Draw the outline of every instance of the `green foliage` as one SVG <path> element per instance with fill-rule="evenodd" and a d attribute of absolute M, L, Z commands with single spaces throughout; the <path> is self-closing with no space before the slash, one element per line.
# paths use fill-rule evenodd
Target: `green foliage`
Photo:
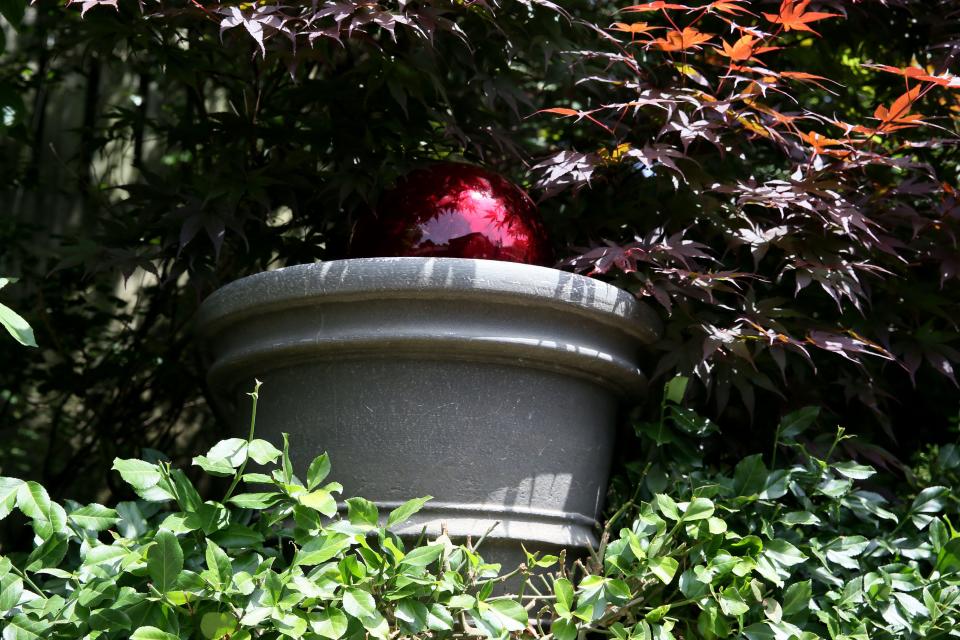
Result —
<path fill-rule="evenodd" d="M 0 423 L 0 473 L 40 479 L 54 496 L 76 495 L 75 474 L 104 479 L 113 457 L 130 458 L 148 448 L 167 451 L 179 461 L 223 436 L 206 410 L 205 372 L 190 329 L 197 303 L 221 283 L 264 269 L 342 257 L 355 223 L 397 178 L 424 162 L 447 158 L 480 163 L 524 186 L 537 198 L 558 257 L 601 272 L 657 307 L 667 330 L 642 367 L 654 379 L 689 374 L 688 403 L 730 432 L 776 422 L 784 404 L 815 404 L 860 434 L 890 425 L 901 411 L 925 426 L 896 435 L 901 452 L 944 432 L 946 417 L 956 411 L 957 310 L 956 145 L 941 129 L 956 133 L 957 94 L 946 71 L 956 37 L 956 0 L 828 1 L 813 3 L 807 13 L 847 13 L 811 23 L 822 38 L 784 27 L 774 2 L 683 2 L 622 11 L 630 2 L 567 0 L 318 2 L 289 5 L 171 0 L 141 6 L 132 0 L 63 2 L 3 0 L 0 11 L 17 28 L 0 60 L 0 190 L 8 207 L 0 218 L 0 272 L 22 277 L 8 304 L 32 321 L 44 357 L 0 340 Z M 919 86 L 924 94 L 900 124 L 873 116 Z M 770 433 L 738 437 L 741 456 L 769 446 Z M 712 38 L 675 48 L 676 30 L 689 26 Z M 124 488 L 90 481 L 88 497 Z M 870 62 L 913 74 L 903 78 Z"/>
<path fill-rule="evenodd" d="M 397 632 L 449 637 L 468 619 L 494 638 L 527 626 L 526 610 L 515 601 L 490 595 L 499 566 L 486 564 L 473 548 L 455 545 L 444 536 L 411 548 L 385 527 L 402 523 L 418 512 L 429 498 L 412 499 L 381 519 L 374 504 L 360 498 L 349 498 L 346 517 L 339 517 L 333 495 L 342 490 L 335 481 L 318 487 L 330 466 L 326 454 L 311 463 L 306 484 L 292 473 L 288 455 L 252 435 L 246 440 L 223 440 L 194 462 L 206 472 L 234 479 L 226 498 L 204 501 L 184 472 L 163 461 L 116 459 L 113 467 L 142 499 L 110 509 L 101 505 L 56 504 L 39 484 L 0 477 L 0 517 L 7 517 L 16 509 L 29 519 L 37 537 L 32 553 L 0 557 L 0 623 L 4 640 L 46 638 L 235 638 L 387 638 Z M 257 474 L 243 472 L 249 460 L 264 466 Z M 251 488 L 251 492 L 228 495 L 238 485 Z"/>
<path fill-rule="evenodd" d="M 629 485 L 631 495 L 608 520 L 597 553 L 583 561 L 528 554 L 526 564 L 502 575 L 470 546 L 455 544 L 444 535 L 411 545 L 388 529 L 414 515 L 429 498 L 413 499 L 386 515 L 362 497 L 347 498 L 342 509 L 326 507 L 341 488 L 334 481 L 321 485 L 331 464 L 325 454 L 314 459 L 303 483 L 282 450 L 248 440 L 220 442 L 195 463 L 200 469 L 231 470 L 231 487 L 225 499 L 203 499 L 183 472 L 164 461 L 117 459 L 113 467 L 142 499 L 108 507 L 53 502 L 40 484 L 0 477 L 0 519 L 18 511 L 29 520 L 36 537 L 31 552 L 0 556 L 0 623 L 4 640 L 48 638 L 236 639 L 255 638 L 355 639 L 406 636 L 445 638 L 525 636 L 545 640 L 574 640 L 596 634 L 618 640 L 744 638 L 748 640 L 852 640 L 956 637 L 960 622 L 960 531 L 955 530 L 958 499 L 947 485 L 920 486 L 908 494 L 894 475 L 840 456 L 849 437 L 842 429 L 827 441 L 803 439 L 817 412 L 807 408 L 783 418 L 775 456 L 748 456 L 729 468 L 682 462 L 666 463 L 667 489 L 650 472 L 652 465 L 685 459 L 686 451 L 720 437 L 715 430 L 679 430 L 680 425 L 704 421 L 681 409 L 683 379 L 669 382 L 660 429 L 681 433 L 668 443 L 645 424 L 638 427 L 652 455 Z M 960 460 L 952 444 L 924 456 L 919 473 L 956 479 Z M 511 577 L 521 583 L 516 593 L 494 595 Z M 255 474 L 243 470 L 261 452 L 265 461 Z M 884 498 L 891 484 L 898 487 L 897 499 Z"/>
<path fill-rule="evenodd" d="M 33 347 L 37 346 L 32 328 L 29 325 L 20 315 L 5 305 L 0 304 L 0 323 L 16 341 L 25 346 Z M 6 285 L 17 281 L 16 279 L 6 278 L 0 278 L 0 290 Z"/>

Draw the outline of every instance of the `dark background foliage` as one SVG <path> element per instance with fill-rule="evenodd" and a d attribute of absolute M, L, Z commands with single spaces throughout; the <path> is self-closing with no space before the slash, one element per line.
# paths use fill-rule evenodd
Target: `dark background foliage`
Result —
<path fill-rule="evenodd" d="M 662 315 L 668 330 L 646 365 L 657 387 L 675 372 L 694 375 L 687 399 L 724 426 L 738 455 L 766 447 L 774 436 L 761 430 L 790 408 L 822 404 L 825 420 L 872 436 L 858 453 L 887 461 L 908 456 L 918 442 L 943 439 L 956 412 L 958 224 L 956 132 L 958 93 L 943 74 L 955 66 L 958 3 L 952 1 L 822 2 L 807 9 L 846 15 L 810 24 L 822 37 L 763 18 L 782 9 L 780 2 L 713 2 L 709 12 L 680 9 L 622 12 L 627 3 L 522 1 L 334 3 L 283 6 L 82 0 L 67 8 L 39 0 L 20 21 L 15 0 L 4 2 L 6 49 L 0 58 L 0 274 L 22 278 L 2 293 L 36 328 L 39 352 L 0 340 L 0 473 L 41 479 L 54 494 L 100 493 L 110 460 L 153 447 L 188 457 L 223 433 L 205 402 L 203 365 L 191 334 L 191 317 L 202 299 L 223 282 L 265 269 L 343 256 L 354 222 L 399 177 L 423 161 L 447 158 L 483 163 L 533 191 L 564 265 L 609 278 L 645 297 Z M 723 54 L 749 27 L 779 49 L 740 61 Z M 923 122 L 876 116 L 916 85 L 925 93 L 909 105 Z M 667 33 L 692 23 L 712 40 L 671 50 Z M 938 81 L 911 80 L 867 65 L 918 66 Z M 659 30 L 631 34 L 615 24 L 641 21 Z M 788 77 L 778 71 L 800 71 L 829 79 Z"/>

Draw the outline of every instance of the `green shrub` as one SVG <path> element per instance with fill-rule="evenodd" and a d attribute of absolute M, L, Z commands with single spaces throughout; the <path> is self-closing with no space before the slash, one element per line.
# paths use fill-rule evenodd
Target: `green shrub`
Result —
<path fill-rule="evenodd" d="M 345 515 L 339 515 L 335 496 L 342 487 L 326 479 L 331 464 L 326 454 L 316 458 L 301 477 L 294 473 L 287 452 L 253 436 L 222 441 L 193 462 L 207 473 L 230 479 L 221 500 L 204 500 L 184 473 L 162 460 L 117 459 L 113 466 L 142 500 L 107 506 L 53 503 L 40 484 L 0 477 L 0 518 L 18 510 L 29 519 L 36 537 L 31 552 L 0 556 L 0 626 L 4 640 L 72 638 L 207 639 L 452 637 L 526 635 L 547 640 L 572 640 L 596 633 L 621 640 L 659 638 L 840 639 L 957 637 L 960 633 L 960 536 L 946 516 L 956 513 L 956 498 L 946 486 L 928 486 L 906 499 L 889 502 L 874 490 L 894 476 L 837 456 L 846 437 L 841 429 L 820 456 L 809 452 L 820 444 L 802 439 L 818 412 L 810 408 L 788 416 L 778 428 L 778 452 L 768 464 L 758 455 L 743 459 L 732 469 L 708 470 L 697 460 L 675 462 L 716 435 L 713 424 L 680 407 L 684 381 L 669 384 L 660 422 L 637 427 L 651 452 L 627 498 L 607 522 L 598 555 L 573 562 L 528 554 L 527 564 L 505 573 L 483 561 L 475 546 L 455 545 L 445 536 L 408 545 L 388 529 L 412 516 L 429 498 L 414 499 L 381 518 L 374 504 L 361 498 L 347 499 Z M 950 444 L 923 462 L 926 473 L 955 482 L 960 452 Z M 524 585 L 515 593 L 494 595 L 496 586 L 519 574 Z M 674 460 L 663 474 L 651 473 L 659 458 Z M 245 471 L 249 460 L 264 466 L 253 474 Z"/>

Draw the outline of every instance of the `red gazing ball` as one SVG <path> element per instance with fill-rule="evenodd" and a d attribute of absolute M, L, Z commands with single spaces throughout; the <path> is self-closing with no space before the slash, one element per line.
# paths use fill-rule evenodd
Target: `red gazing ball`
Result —
<path fill-rule="evenodd" d="M 386 257 L 407 256 L 476 258 L 544 265 L 552 263 L 550 246 L 535 203 L 525 192 L 501 176 L 481 168 L 463 163 L 442 162 L 417 170 L 402 179 L 394 189 L 384 194 L 374 213 L 358 222 L 351 244 L 351 256 L 356 257 Z"/>

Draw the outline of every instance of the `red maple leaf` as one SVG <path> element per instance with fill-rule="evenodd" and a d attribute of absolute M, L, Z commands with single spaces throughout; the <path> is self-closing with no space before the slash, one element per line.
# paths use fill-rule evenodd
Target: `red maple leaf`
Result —
<path fill-rule="evenodd" d="M 728 44 L 726 41 L 722 41 L 722 53 L 734 61 L 744 61 L 749 60 L 760 54 L 778 49 L 781 47 L 758 47 L 754 46 L 761 40 L 754 36 L 749 34 L 741 37 L 732 45 Z"/>
<path fill-rule="evenodd" d="M 918 99 L 921 89 L 919 84 L 896 99 L 889 108 L 880 105 L 875 109 L 874 117 L 881 121 L 877 128 L 877 132 L 890 132 L 923 124 L 922 114 L 914 114 L 910 113 L 913 103 Z"/>
<path fill-rule="evenodd" d="M 652 41 L 651 45 L 663 51 L 671 52 L 676 51 L 683 51 L 689 49 L 712 39 L 714 35 L 701 32 L 693 27 L 685 27 L 682 31 L 672 30 L 665 35 L 665 38 L 659 38 Z"/>
<path fill-rule="evenodd" d="M 640 4 L 626 7 L 620 10 L 623 12 L 641 12 L 673 9 L 688 10 L 692 8 L 686 5 L 685 5 L 660 1 L 656 1 L 640 5 Z"/>
<path fill-rule="evenodd" d="M 762 13 L 769 22 L 782 25 L 785 31 L 793 30 L 810 32 L 820 35 L 808 26 L 809 23 L 833 17 L 840 17 L 840 14 L 821 12 L 807 12 L 806 9 L 811 0 L 803 0 L 797 4 L 794 0 L 783 0 L 778 14 Z"/>

